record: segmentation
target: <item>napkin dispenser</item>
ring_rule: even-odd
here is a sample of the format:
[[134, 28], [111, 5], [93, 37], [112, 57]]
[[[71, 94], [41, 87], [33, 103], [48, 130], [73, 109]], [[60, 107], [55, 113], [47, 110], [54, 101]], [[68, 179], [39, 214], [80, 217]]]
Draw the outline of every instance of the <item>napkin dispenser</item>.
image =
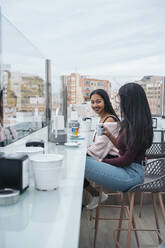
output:
[[18, 190], [22, 193], [29, 187], [29, 167], [28, 156], [26, 155], [8, 154], [4, 154], [6, 155], [0, 156], [0, 188], [10, 188]]

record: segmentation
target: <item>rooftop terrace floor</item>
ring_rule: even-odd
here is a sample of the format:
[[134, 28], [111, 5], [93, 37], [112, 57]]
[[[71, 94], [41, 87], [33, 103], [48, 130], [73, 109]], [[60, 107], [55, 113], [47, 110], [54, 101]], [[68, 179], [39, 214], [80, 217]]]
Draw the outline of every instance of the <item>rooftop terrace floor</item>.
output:
[[[115, 248], [115, 243], [113, 237], [113, 230], [117, 227], [118, 221], [111, 221], [99, 220], [99, 229], [97, 239], [97, 248]], [[82, 213], [81, 225], [80, 232], [80, 243], [79, 248], [92, 248], [93, 246], [94, 224], [94, 220], [90, 221], [90, 210], [84, 209]], [[137, 228], [155, 228], [155, 222], [153, 214], [153, 209], [152, 204], [144, 204], [142, 212], [142, 217], [140, 218], [137, 216], [139, 205], [135, 205], [135, 217]], [[158, 247], [158, 241], [156, 233], [152, 232], [138, 232], [139, 239], [141, 247]], [[105, 217], [119, 218], [119, 210], [110, 208], [101, 208], [101, 215], [99, 216]], [[161, 230], [161, 236], [165, 242], [165, 225], [163, 221], [160, 209], [158, 208], [159, 223]], [[120, 241], [121, 247], [125, 248], [126, 232], [122, 232], [120, 237]], [[134, 233], [132, 232], [131, 248], [135, 248], [137, 247]], [[127, 221], [123, 221], [123, 227], [127, 228]]]

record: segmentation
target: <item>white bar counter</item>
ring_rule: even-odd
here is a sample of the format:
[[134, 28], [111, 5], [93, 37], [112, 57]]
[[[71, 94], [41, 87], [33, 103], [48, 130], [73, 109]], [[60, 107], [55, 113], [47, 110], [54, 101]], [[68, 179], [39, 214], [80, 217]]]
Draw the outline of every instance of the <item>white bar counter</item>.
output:
[[[39, 191], [35, 189], [33, 183], [31, 183], [29, 189], [20, 196], [18, 203], [5, 207], [0, 206], [0, 248], [67, 248], [65, 247], [74, 248], [78, 248], [81, 211], [83, 186], [86, 154], [86, 140], [82, 140], [80, 145], [78, 148], [74, 148], [56, 145], [52, 143], [47, 143], [46, 147], [47, 153], [58, 153], [64, 155], [64, 166], [62, 179], [59, 188], [53, 191]], [[20, 146], [23, 142], [20, 141], [3, 150], [17, 149], [17, 145]]]

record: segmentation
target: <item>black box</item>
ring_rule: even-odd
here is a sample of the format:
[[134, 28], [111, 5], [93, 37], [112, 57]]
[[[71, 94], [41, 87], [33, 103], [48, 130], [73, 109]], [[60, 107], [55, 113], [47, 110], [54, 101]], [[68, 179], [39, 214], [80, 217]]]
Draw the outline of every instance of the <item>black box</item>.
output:
[[20, 191], [20, 193], [23, 193], [29, 186], [29, 160], [27, 155], [20, 155], [14, 154], [8, 155], [10, 154], [6, 154], [2, 156], [0, 156], [0, 188], [11, 188], [16, 189]]

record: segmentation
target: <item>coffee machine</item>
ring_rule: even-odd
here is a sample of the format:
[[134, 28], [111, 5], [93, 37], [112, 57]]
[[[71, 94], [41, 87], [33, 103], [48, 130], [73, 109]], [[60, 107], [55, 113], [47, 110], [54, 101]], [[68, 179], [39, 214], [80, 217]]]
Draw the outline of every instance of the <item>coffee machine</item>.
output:
[[57, 144], [61, 144], [62, 145], [67, 142], [67, 134], [64, 128], [64, 116], [60, 115], [55, 115], [57, 116], [54, 116], [52, 121], [51, 122], [51, 129], [50, 127], [51, 133], [49, 135], [49, 141], [53, 142]]

